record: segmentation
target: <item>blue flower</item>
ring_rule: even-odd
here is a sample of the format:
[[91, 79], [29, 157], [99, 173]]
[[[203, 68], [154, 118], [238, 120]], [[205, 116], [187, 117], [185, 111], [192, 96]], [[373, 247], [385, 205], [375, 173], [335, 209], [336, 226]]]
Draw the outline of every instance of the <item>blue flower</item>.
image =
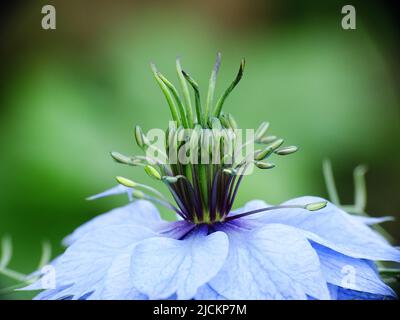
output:
[[[374, 261], [400, 261], [400, 251], [391, 246], [377, 233], [368, 227], [368, 224], [384, 221], [380, 219], [352, 216], [329, 203], [322, 210], [314, 211], [299, 208], [279, 209], [244, 216], [210, 226], [198, 225], [185, 221], [168, 222], [161, 219], [155, 206], [147, 200], [138, 200], [99, 216], [81, 226], [64, 240], [67, 250], [53, 263], [56, 277], [56, 287], [42, 292], [35, 299], [382, 299], [395, 298], [394, 291], [380, 280]], [[242, 209], [231, 212], [230, 217], [269, 206], [262, 201], [251, 201]], [[320, 202], [322, 198], [302, 197], [285, 202], [283, 206]], [[42, 278], [26, 289], [41, 289]], [[348, 275], [352, 281], [345, 281]], [[350, 275], [343, 271], [350, 270]]]
[[[388, 219], [351, 216], [322, 198], [306, 197], [294, 199], [277, 206], [271, 206], [261, 201], [251, 201], [244, 208], [234, 211], [232, 207], [240, 184], [250, 165], [267, 171], [276, 165], [264, 161], [273, 155], [283, 156], [298, 151], [295, 146], [281, 147], [283, 140], [266, 134], [269, 126], [267, 122], [261, 123], [253, 138], [241, 144], [233, 115], [222, 113], [224, 101], [243, 76], [244, 60], [235, 79], [213, 106], [213, 97], [220, 58], [218, 54], [210, 79], [205, 109], [201, 106], [198, 85], [181, 67], [178, 59], [176, 67], [184, 99], [180, 98], [177, 89], [153, 66], [154, 75], [167, 100], [175, 125], [168, 127], [164, 150], [152, 145], [139, 126], [134, 129], [137, 145], [147, 154], [143, 156], [125, 156], [116, 152], [110, 153], [115, 161], [131, 166], [142, 167], [149, 176], [165, 184], [174, 198], [176, 206], [155, 189], [122, 177], [116, 177], [120, 185], [91, 198], [126, 193], [130, 199], [141, 199], [101, 215], [81, 226], [65, 239], [66, 251], [52, 263], [54, 282], [52, 287], [47, 286], [46, 275], [25, 289], [32, 290], [45, 289], [35, 298], [40, 299], [388, 299], [395, 298], [395, 293], [380, 278], [374, 261], [400, 261], [400, 252], [368, 226]], [[153, 201], [177, 212], [178, 221], [168, 222], [161, 218]], [[262, 145], [261, 149], [253, 150], [242, 159], [238, 155], [244, 147], [256, 144]], [[193, 162], [176, 161], [169, 155], [174, 153], [190, 157]], [[194, 90], [196, 115], [193, 111], [187, 81]], [[163, 156], [163, 160], [149, 154], [149, 150]]]

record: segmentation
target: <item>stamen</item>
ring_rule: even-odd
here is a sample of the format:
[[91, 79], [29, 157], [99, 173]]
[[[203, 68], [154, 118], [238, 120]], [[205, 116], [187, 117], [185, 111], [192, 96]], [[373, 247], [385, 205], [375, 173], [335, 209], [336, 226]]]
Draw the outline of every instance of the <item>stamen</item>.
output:
[[297, 151], [298, 151], [298, 147], [294, 146], [288, 146], [276, 150], [273, 152], [279, 155], [288, 155], [293, 153]]
[[189, 196], [191, 200], [191, 202], [195, 208], [197, 215], [199, 219], [202, 217], [203, 210], [201, 204], [201, 200], [199, 196], [195, 191], [191, 183], [187, 177], [183, 175], [176, 175], [178, 176], [170, 177], [163, 177], [163, 180], [169, 183], [170, 184], [176, 183], [179, 179], [183, 179], [185, 182], [186, 187], [189, 189]]
[[136, 166], [140, 164], [140, 162], [137, 158], [123, 155], [123, 154], [116, 152], [114, 152], [114, 151], [110, 153], [112, 157], [116, 162], [133, 166]]
[[264, 121], [265, 122], [262, 122], [257, 130], [256, 129], [255, 136], [255, 140], [257, 141], [261, 139], [264, 136], [268, 129], [270, 125], [269, 123]]
[[255, 161], [254, 164], [260, 169], [271, 169], [275, 167], [275, 164], [266, 162], [259, 161]]
[[262, 160], [267, 158], [278, 148], [283, 144], [284, 140], [283, 139], [279, 139], [274, 142], [261, 151], [256, 154], [255, 153], [254, 159], [257, 160]]
[[[174, 211], [183, 216], [179, 209], [169, 202], [167, 198], [161, 193], [155, 189], [149, 186], [143, 184], [137, 183], [129, 179], [119, 176], [116, 177], [117, 182], [127, 187], [132, 188], [132, 197], [139, 199], [143, 199], [155, 202], [169, 209]], [[145, 189], [153, 193], [159, 197], [154, 197], [134, 188], [140, 188]]]
[[294, 209], [292, 208], [304, 209], [310, 211], [316, 211], [324, 208], [327, 204], [327, 202], [315, 202], [317, 203], [312, 203], [305, 205], [281, 205], [268, 207], [259, 209], [253, 210], [236, 215], [227, 217], [224, 220], [225, 222], [234, 220], [242, 217], [247, 216], [258, 213], [263, 212], [281, 209]]
[[142, 149], [143, 149], [150, 144], [147, 138], [144, 134], [140, 126], [136, 125], [135, 128], [135, 139], [138, 146]]
[[146, 165], [144, 168], [145, 172], [151, 177], [156, 179], [157, 180], [161, 180], [162, 176], [161, 175], [154, 167], [150, 165]]
[[256, 142], [260, 144], [269, 144], [277, 140], [278, 138], [278, 137], [271, 135], [273, 136], [265, 136], [261, 138], [260, 139], [255, 141]]

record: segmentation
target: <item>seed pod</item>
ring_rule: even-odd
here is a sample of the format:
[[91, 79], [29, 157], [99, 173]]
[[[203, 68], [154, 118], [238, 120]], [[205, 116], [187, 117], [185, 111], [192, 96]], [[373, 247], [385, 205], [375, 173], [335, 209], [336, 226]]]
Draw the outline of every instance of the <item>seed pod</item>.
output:
[[271, 169], [275, 167], [275, 164], [266, 162], [258, 161], [256, 161], [255, 164], [258, 168], [263, 169]]
[[298, 147], [294, 146], [286, 146], [288, 147], [284, 147], [276, 150], [274, 152], [279, 155], [286, 155], [291, 154], [297, 151], [298, 149]]
[[256, 141], [261, 139], [264, 136], [268, 129], [270, 124], [267, 122], [262, 122], [257, 130], [256, 129], [255, 135], [255, 139]]
[[133, 181], [129, 179], [119, 176], [117, 176], [116, 179], [118, 183], [124, 186], [128, 187], [133, 188], [137, 186], [137, 185], [138, 184]]
[[305, 208], [306, 209], [310, 211], [316, 211], [324, 208], [325, 206], [326, 208], [327, 202], [325, 201], [321, 202], [319, 202], [311, 203], [306, 205]]
[[160, 179], [162, 178], [160, 174], [153, 166], [147, 165], [146, 165], [144, 169], [145, 171], [149, 176], [158, 180], [162, 180]]

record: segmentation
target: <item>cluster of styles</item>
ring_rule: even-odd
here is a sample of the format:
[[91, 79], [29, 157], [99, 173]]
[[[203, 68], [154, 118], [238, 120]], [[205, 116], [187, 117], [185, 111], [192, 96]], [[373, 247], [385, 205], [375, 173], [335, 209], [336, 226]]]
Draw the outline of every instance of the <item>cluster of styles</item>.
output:
[[[224, 221], [231, 210], [240, 184], [244, 176], [253, 170], [254, 166], [261, 169], [272, 169], [275, 164], [264, 161], [272, 155], [287, 155], [297, 151], [297, 147], [293, 146], [282, 147], [284, 140], [268, 134], [269, 122], [263, 122], [255, 132], [242, 143], [242, 135], [232, 115], [221, 111], [226, 99], [242, 78], [246, 60], [241, 61], [238, 73], [235, 78], [218, 100], [214, 104], [214, 94], [221, 57], [219, 53], [210, 77], [206, 103], [202, 105], [198, 83], [181, 67], [180, 59], [176, 59], [176, 68], [181, 88], [183, 100], [175, 86], [152, 65], [153, 74], [167, 101], [173, 121], [164, 134], [166, 138], [162, 145], [154, 146], [139, 125], [135, 127], [135, 137], [137, 144], [146, 154], [141, 156], [126, 156], [114, 151], [110, 154], [119, 163], [135, 166], [143, 166], [148, 175], [165, 183], [177, 205], [172, 205], [160, 194], [151, 188], [123, 177], [117, 177], [118, 182], [127, 187], [134, 188], [134, 197], [144, 198], [158, 202], [172, 209], [185, 220], [198, 224], [211, 224]], [[317, 210], [325, 205], [318, 203], [308, 205], [308, 210]], [[142, 188], [155, 194], [151, 197], [138, 189]], [[194, 90], [194, 109], [189, 88]], [[254, 144], [258, 144], [263, 147], [254, 151]]]

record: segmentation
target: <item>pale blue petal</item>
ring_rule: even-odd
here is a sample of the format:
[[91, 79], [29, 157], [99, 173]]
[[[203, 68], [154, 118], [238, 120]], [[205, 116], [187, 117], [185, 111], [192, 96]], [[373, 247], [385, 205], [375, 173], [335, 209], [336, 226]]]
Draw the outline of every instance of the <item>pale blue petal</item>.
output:
[[205, 228], [198, 228], [189, 235], [183, 240], [178, 240], [167, 238], [153, 238], [140, 242], [133, 250], [131, 264], [131, 274], [134, 285], [139, 291], [149, 296], [150, 299], [165, 299], [176, 293], [178, 299], [190, 299], [194, 297], [198, 288], [215, 276], [222, 266], [226, 258], [228, 251], [228, 240], [226, 235], [222, 232], [216, 232], [207, 236]]
[[194, 229], [195, 225], [185, 220], [179, 220], [181, 221], [168, 222], [164, 222], [154, 227], [153, 230], [154, 230], [161, 234], [161, 235], [169, 238], [178, 239], [178, 240], [182, 238], [186, 235], [192, 230]]
[[321, 299], [329, 299], [329, 294], [326, 282], [321, 272], [318, 256], [305, 236], [295, 228], [278, 224], [270, 224], [255, 230], [247, 231], [242, 229], [235, 223], [230, 223], [223, 226], [223, 230], [229, 235], [229, 253], [227, 259], [219, 274], [208, 283], [217, 293], [230, 299], [306, 299], [308, 295]]
[[375, 269], [371, 265], [370, 261], [348, 257], [337, 252], [315, 243], [311, 244], [317, 252], [320, 259], [322, 273], [328, 283], [348, 289], [386, 296], [396, 296], [394, 292], [391, 288], [381, 281]]
[[391, 300], [394, 298], [393, 297], [381, 295], [373, 294], [365, 292], [361, 292], [353, 290], [347, 289], [332, 285], [329, 285], [330, 295], [331, 293], [331, 298], [334, 300]]
[[206, 285], [201, 286], [198, 290], [195, 297], [193, 298], [196, 300], [227, 300], [227, 298], [221, 295], [216, 291], [208, 284], [204, 284]]
[[102, 299], [111, 300], [146, 300], [147, 296], [141, 293], [135, 288], [131, 285], [128, 284], [132, 282], [130, 275], [131, 252], [127, 252], [116, 257], [108, 271], [109, 276], [105, 278], [104, 284], [104, 288], [101, 295]]
[[[271, 206], [264, 201], [263, 200], [259, 200], [255, 199], [257, 200], [252, 200], [246, 203], [243, 207], [233, 210], [229, 213], [229, 216], [232, 216], [246, 212], [258, 209], [265, 208]], [[247, 219], [255, 219], [260, 215], [258, 214], [253, 214], [255, 215], [250, 215], [244, 218]], [[263, 214], [262, 212], [261, 215]]]
[[60, 260], [61, 256], [58, 256], [51, 261], [40, 269], [37, 270], [28, 275], [27, 280], [34, 281], [27, 286], [20, 288], [14, 290], [19, 291], [28, 291], [41, 290], [43, 289], [43, 285], [41, 277], [45, 276], [47, 272], [51, 271], [50, 267], [55, 269], [58, 264]]
[[73, 242], [87, 234], [88, 232], [92, 232], [97, 229], [107, 227], [105, 226], [128, 224], [134, 224], [152, 228], [158, 226], [162, 220], [156, 207], [151, 202], [144, 200], [138, 200], [122, 207], [114, 209], [107, 213], [98, 216], [89, 221], [78, 228], [63, 240], [63, 244], [67, 246], [71, 245]]
[[[56, 293], [49, 298], [54, 299], [58, 299], [67, 296], [72, 295], [74, 299], [78, 299], [90, 292], [94, 292], [87, 298], [92, 299], [106, 299], [116, 297], [122, 299], [126, 294], [126, 298], [139, 299], [143, 299], [143, 295], [138, 292], [132, 285], [132, 281], [126, 281], [126, 275], [129, 275], [129, 263], [126, 263], [126, 254], [131, 252], [133, 247], [142, 240], [147, 238], [156, 236], [157, 234], [150, 230], [136, 225], [116, 225], [94, 230], [86, 234], [71, 245], [61, 257], [56, 267], [56, 290], [67, 285], [68, 287]], [[112, 285], [114, 282], [116, 286]]]
[[119, 184], [119, 185], [116, 186], [98, 194], [88, 197], [87, 200], [93, 200], [109, 196], [123, 194], [127, 194], [129, 201], [131, 201], [133, 200], [132, 195], [132, 188], [127, 187]]
[[[279, 223], [294, 226], [306, 231], [305, 234], [312, 240], [351, 257], [372, 260], [400, 261], [400, 251], [393, 247], [380, 235], [364, 224], [358, 221], [342, 210], [328, 202], [326, 207], [317, 211], [310, 211], [303, 209], [279, 209], [267, 212], [258, 216], [259, 223]], [[301, 197], [282, 203], [285, 205], [304, 205], [309, 203], [327, 201], [317, 197]]]
[[[70, 287], [72, 285], [67, 285], [54, 289], [49, 289], [42, 292], [33, 298], [33, 300], [51, 300], [58, 294], [64, 290]], [[37, 289], [29, 289], [32, 290], [39, 290]]]
[[372, 217], [356, 215], [350, 215], [350, 217], [359, 222], [363, 223], [367, 225], [373, 225], [378, 224], [389, 221], [394, 221], [395, 219], [395, 218], [391, 216], [377, 217]]

